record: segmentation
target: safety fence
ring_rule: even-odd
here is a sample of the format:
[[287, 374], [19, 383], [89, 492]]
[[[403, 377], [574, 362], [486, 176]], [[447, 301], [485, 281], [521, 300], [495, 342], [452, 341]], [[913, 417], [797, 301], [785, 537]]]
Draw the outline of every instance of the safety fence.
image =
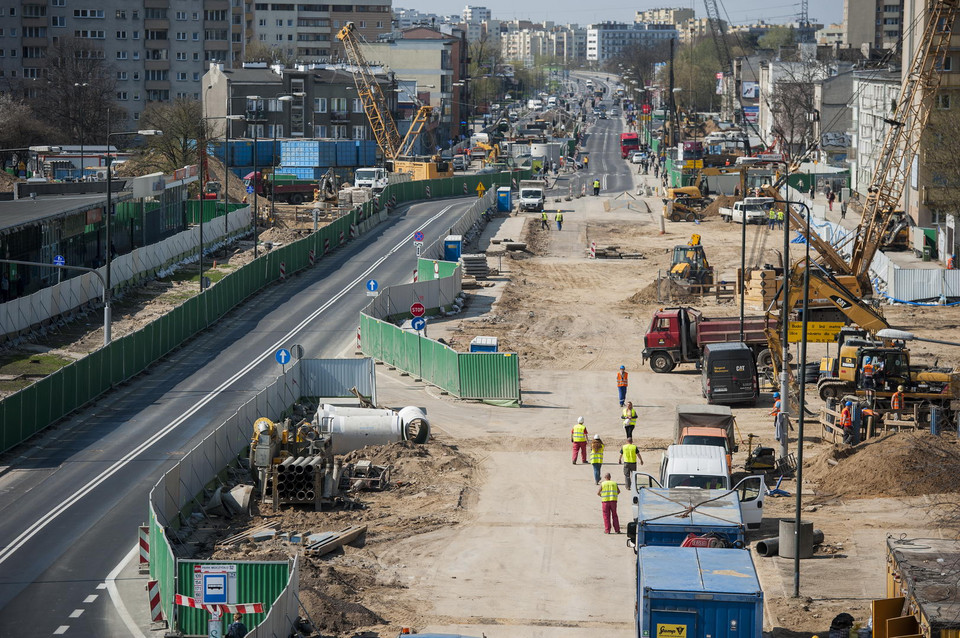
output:
[[[80, 276], [70, 278], [24, 297], [0, 304], [0, 337], [11, 338], [59, 319], [102, 299], [103, 288], [99, 278], [92, 273], [86, 272]], [[144, 279], [156, 276], [175, 264], [196, 258], [199, 241], [199, 227], [194, 227], [159, 242], [138, 248], [127, 254], [111, 259], [111, 288], [116, 290], [135, 285]], [[204, 245], [210, 248], [233, 236], [246, 232], [250, 227], [250, 208], [246, 206], [230, 213], [225, 222], [207, 225], [204, 229]], [[97, 270], [104, 277], [107, 269], [103, 266]]]
[[[456, 262], [420, 258], [418, 262], [418, 271], [423, 274], [417, 282], [384, 288], [360, 313], [360, 340], [362, 353], [424, 380], [460, 398], [481, 400], [507, 406], [517, 406], [521, 403], [519, 357], [514, 353], [462, 353], [427, 337], [425, 332], [399, 327], [392, 322], [411, 318], [412, 304], [421, 303], [427, 316], [443, 313], [453, 307], [461, 290], [462, 270]], [[477, 203], [485, 210], [489, 203], [481, 201]], [[429, 254], [435, 255], [436, 250], [432, 245]], [[475, 216], [468, 228], [477, 220]]]
[[213, 200], [191, 200], [185, 202], [187, 222], [190, 224], [199, 224], [201, 216], [200, 214], [202, 209], [202, 220], [205, 224], [213, 222], [215, 219], [222, 218], [225, 213], [245, 208], [246, 204], [233, 203], [227, 204], [221, 201]]
[[[185, 560], [177, 557], [171, 540], [178, 539], [180, 528], [190, 511], [199, 509], [205, 490], [219, 488], [218, 473], [236, 461], [248, 449], [256, 419], [266, 417], [276, 422], [287, 416], [293, 404], [303, 397], [352, 397], [351, 388], [356, 387], [359, 393], [376, 404], [375, 369], [373, 360], [307, 360], [296, 361], [270, 384], [242, 405], [163, 475], [149, 492], [150, 550], [150, 576], [159, 583], [163, 614], [172, 627], [189, 634], [205, 634], [202, 627], [197, 632], [198, 612], [177, 607], [174, 603], [175, 593], [193, 595], [193, 569], [184, 570]], [[254, 578], [238, 595], [238, 603], [264, 602], [266, 615], [252, 615], [249, 620], [260, 624], [253, 636], [287, 636], [297, 616], [298, 574], [295, 562], [284, 585], [275, 567], [268, 578]]]
[[[209, 327], [234, 307], [264, 287], [282, 280], [281, 267], [287, 276], [306, 268], [339, 247], [360, 236], [386, 219], [388, 203], [399, 204], [429, 197], [436, 197], [462, 194], [462, 185], [472, 186], [484, 179], [486, 184], [510, 183], [511, 177], [522, 178], [524, 172], [515, 172], [402, 183], [389, 186], [374, 200], [357, 206], [347, 214], [304, 238], [262, 254], [259, 258], [229, 274], [202, 294], [192, 297], [167, 314], [12, 395], [0, 400], [0, 452], [21, 442], [100, 395], [115, 384], [128, 380], [199, 332]], [[118, 266], [118, 272], [130, 277], [137, 269], [129, 264]], [[230, 214], [244, 216], [244, 209]]]
[[[465, 244], [469, 242], [472, 237], [482, 231], [483, 225], [479, 222], [486, 212], [496, 205], [497, 192], [495, 188], [490, 188], [444, 233], [439, 234], [436, 240], [427, 245], [421, 253], [421, 257], [425, 259], [438, 260], [443, 259], [444, 255], [443, 241], [447, 235], [461, 235]], [[418, 267], [418, 273], [425, 273], [422, 269]], [[433, 270], [429, 274], [432, 279]], [[449, 276], [448, 273], [440, 276]]]

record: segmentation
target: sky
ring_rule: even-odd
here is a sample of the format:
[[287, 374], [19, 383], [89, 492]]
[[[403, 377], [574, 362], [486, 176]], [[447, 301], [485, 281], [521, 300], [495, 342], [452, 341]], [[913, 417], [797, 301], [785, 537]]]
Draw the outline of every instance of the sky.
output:
[[[597, 6], [577, 0], [525, 0], [522, 4], [512, 0], [475, 0], [456, 5], [448, 0], [394, 0], [394, 6], [418, 10], [422, 12], [441, 14], [459, 13], [465, 5], [484, 6], [490, 9], [495, 19], [527, 19], [538, 22], [548, 20], [558, 23], [577, 23], [583, 25], [606, 20], [621, 21], [632, 21], [636, 11], [662, 7], [680, 7], [693, 8], [699, 18], [705, 16], [705, 9], [702, 0], [662, 0], [658, 2], [651, 0], [644, 0], [637, 4], [619, 3]], [[773, 5], [757, 0], [718, 0], [721, 17], [734, 24], [750, 23], [762, 20], [773, 23], [793, 21], [799, 10], [799, 3], [788, 0], [773, 0]], [[811, 21], [826, 24], [841, 23], [844, 3], [837, 0], [809, 0], [808, 14]]]

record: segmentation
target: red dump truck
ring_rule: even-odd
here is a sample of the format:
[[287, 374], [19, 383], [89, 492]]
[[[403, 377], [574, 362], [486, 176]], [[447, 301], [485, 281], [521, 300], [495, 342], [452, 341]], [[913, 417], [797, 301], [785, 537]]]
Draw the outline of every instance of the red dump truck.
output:
[[[705, 344], [741, 341], [739, 317], [712, 318], [704, 316], [702, 312], [692, 307], [673, 307], [658, 310], [654, 315], [644, 337], [644, 348], [641, 359], [645, 363], [649, 358], [651, 367], [657, 373], [671, 372], [678, 364], [687, 363], [699, 364]], [[767, 326], [776, 330], [776, 321], [761, 317], [744, 317], [743, 341], [754, 351], [759, 367], [770, 366], [772, 357], [767, 347], [767, 340], [764, 330]]]
[[245, 176], [245, 185], [254, 187], [258, 195], [278, 202], [299, 205], [305, 202], [314, 201], [316, 191], [319, 187], [318, 180], [301, 180], [291, 175], [252, 172]]

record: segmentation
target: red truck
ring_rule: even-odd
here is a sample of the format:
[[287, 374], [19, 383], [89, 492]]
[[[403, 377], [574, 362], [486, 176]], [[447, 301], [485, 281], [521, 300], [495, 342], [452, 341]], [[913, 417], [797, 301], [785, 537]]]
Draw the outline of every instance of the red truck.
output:
[[319, 188], [318, 180], [299, 180], [292, 175], [276, 174], [268, 174], [264, 175], [260, 172], [251, 172], [245, 178], [245, 185], [254, 187], [258, 196], [279, 202], [297, 205], [315, 200], [315, 191]]
[[639, 150], [640, 145], [639, 136], [637, 133], [622, 133], [620, 136], [621, 155], [623, 159], [627, 158], [631, 151], [635, 150]]
[[[652, 371], [659, 373], [670, 373], [678, 364], [685, 363], [699, 364], [705, 344], [740, 341], [740, 326], [739, 317], [708, 318], [701, 311], [690, 307], [661, 308], [654, 315], [644, 337], [644, 348], [641, 359], [645, 363], [649, 358]], [[758, 366], [762, 367], [771, 365], [772, 359], [764, 329], [768, 327], [776, 330], [776, 321], [761, 317], [744, 317], [744, 341], [756, 355]]]

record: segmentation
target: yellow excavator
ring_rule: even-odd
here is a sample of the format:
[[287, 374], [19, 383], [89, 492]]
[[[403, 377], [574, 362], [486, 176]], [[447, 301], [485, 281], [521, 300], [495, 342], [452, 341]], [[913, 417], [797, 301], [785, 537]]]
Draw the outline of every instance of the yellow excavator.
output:
[[675, 222], [684, 221], [694, 221], [701, 218], [702, 210], [713, 201], [704, 195], [701, 189], [704, 177], [736, 174], [740, 175], [740, 193], [744, 194], [746, 190], [746, 178], [748, 167], [745, 165], [736, 167], [711, 167], [700, 169], [694, 184], [690, 186], [668, 188], [663, 199], [664, 206], [663, 217]]
[[420, 106], [407, 134], [401, 139], [379, 82], [371, 70], [370, 66], [360, 48], [360, 37], [353, 22], [348, 22], [338, 31], [337, 38], [343, 43], [345, 52], [352, 65], [355, 85], [374, 135], [383, 154], [387, 168], [390, 172], [405, 172], [411, 174], [413, 180], [422, 180], [453, 176], [453, 165], [437, 155], [427, 156], [411, 156], [414, 144], [432, 116], [433, 107], [424, 105]]
[[714, 282], [714, 269], [708, 262], [699, 234], [693, 234], [690, 241], [685, 245], [674, 246], [671, 268], [669, 274], [670, 279], [685, 287], [697, 287], [699, 292], [707, 292]]

